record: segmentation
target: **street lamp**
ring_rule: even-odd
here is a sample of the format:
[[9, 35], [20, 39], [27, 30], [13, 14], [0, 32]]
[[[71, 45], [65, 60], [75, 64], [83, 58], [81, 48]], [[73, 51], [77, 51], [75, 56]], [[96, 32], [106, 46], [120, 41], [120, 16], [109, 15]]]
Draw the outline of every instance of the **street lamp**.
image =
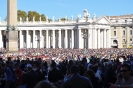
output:
[[35, 40], [37, 41], [37, 56], [38, 56], [40, 45], [41, 38], [39, 34], [38, 34], [36, 38], [35, 36]]
[[87, 34], [86, 31], [86, 29], [83, 35], [82, 33], [82, 37], [84, 40], [84, 45], [85, 49], [84, 53], [86, 54], [86, 50], [87, 46], [86, 48], [86, 42], [90, 35], [91, 34]]

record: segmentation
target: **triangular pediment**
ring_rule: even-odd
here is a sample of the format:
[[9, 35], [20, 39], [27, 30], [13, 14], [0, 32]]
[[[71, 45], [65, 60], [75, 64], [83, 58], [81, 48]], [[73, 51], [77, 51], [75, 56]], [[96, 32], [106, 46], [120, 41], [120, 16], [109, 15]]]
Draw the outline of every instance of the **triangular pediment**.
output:
[[106, 17], [105, 16], [101, 17], [101, 18], [97, 20], [97, 23], [102, 24], [111, 24], [111, 21]]

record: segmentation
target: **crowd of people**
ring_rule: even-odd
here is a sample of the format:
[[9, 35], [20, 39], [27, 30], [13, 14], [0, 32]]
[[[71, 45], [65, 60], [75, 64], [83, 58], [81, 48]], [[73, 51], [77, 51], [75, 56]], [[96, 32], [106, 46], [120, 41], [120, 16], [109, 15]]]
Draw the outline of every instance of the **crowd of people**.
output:
[[[133, 49], [123, 48], [124, 49], [115, 48], [87, 49], [61, 49], [63, 48], [51, 49], [44, 48], [39, 50], [35, 49], [20, 49], [18, 53], [2, 53], [0, 55], [0, 88], [133, 88], [133, 76], [132, 78], [133, 72], [132, 73], [133, 68]], [[6, 51], [3, 49], [1, 49], [1, 52], [2, 52]]]

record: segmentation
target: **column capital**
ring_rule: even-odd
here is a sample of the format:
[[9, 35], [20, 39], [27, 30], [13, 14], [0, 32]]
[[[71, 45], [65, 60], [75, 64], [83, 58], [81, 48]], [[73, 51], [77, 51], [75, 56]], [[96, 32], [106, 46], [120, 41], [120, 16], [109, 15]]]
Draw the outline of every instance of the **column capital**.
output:
[[63, 29], [58, 29], [58, 31], [61, 31]]
[[107, 31], [107, 29], [104, 29], [104, 31]]
[[100, 28], [97, 28], [97, 30], [100, 30]]
[[52, 29], [52, 31], [55, 31], [57, 29]]
[[64, 29], [66, 31], [69, 29]]

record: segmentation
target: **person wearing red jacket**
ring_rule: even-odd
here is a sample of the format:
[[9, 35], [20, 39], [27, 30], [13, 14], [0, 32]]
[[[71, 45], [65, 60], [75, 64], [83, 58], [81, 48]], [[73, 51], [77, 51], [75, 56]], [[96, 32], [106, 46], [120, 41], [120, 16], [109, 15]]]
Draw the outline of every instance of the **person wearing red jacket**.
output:
[[19, 64], [17, 63], [14, 65], [15, 69], [16, 80], [17, 86], [21, 86], [23, 84], [22, 81], [22, 76], [23, 72], [22, 71], [19, 67]]

